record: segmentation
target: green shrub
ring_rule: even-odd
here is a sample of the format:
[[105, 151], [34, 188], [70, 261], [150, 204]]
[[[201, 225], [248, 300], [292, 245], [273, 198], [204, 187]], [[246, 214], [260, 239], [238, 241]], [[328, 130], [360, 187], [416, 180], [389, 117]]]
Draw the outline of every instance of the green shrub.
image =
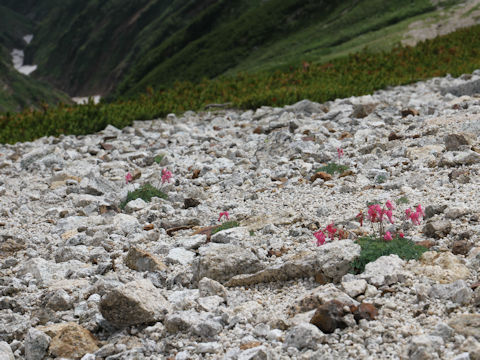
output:
[[408, 198], [405, 196], [404, 196], [400, 197], [400, 198], [396, 200], [397, 205], [404, 204], [408, 204], [409, 202]]
[[412, 241], [408, 239], [403, 239], [399, 237], [395, 237], [392, 241], [386, 242], [388, 241], [379, 240], [369, 237], [358, 238], [357, 242], [361, 247], [360, 257], [355, 260], [351, 263], [351, 271], [356, 274], [362, 273], [365, 269], [365, 265], [377, 259], [382, 256], [386, 256], [394, 254], [405, 260], [417, 259], [428, 249], [422, 246], [416, 244]]
[[165, 193], [149, 184], [145, 184], [132, 192], [129, 191], [125, 200], [120, 204], [120, 209], [124, 209], [127, 203], [133, 200], [140, 198], [146, 202], [150, 202], [152, 197], [157, 197], [165, 199], [168, 197]]
[[238, 222], [234, 221], [228, 221], [220, 225], [212, 230], [211, 235], [212, 235], [218, 232], [232, 228], [237, 227], [240, 225]]
[[165, 156], [165, 154], [160, 154], [156, 156], [155, 155], [154, 161], [158, 164], [160, 164], [163, 159]]
[[337, 164], [334, 162], [332, 162], [316, 170], [315, 171], [315, 172], [319, 172], [320, 171], [325, 172], [333, 176], [336, 173], [342, 173], [348, 169], [348, 166], [344, 165]]

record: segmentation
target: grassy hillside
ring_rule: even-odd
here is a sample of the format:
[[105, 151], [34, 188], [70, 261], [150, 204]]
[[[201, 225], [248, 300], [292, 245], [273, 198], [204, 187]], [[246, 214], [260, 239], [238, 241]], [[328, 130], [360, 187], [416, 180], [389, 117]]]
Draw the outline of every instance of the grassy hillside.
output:
[[17, 114], [0, 115], [0, 142], [11, 142], [32, 140], [45, 135], [76, 134], [85, 134], [102, 130], [108, 123], [121, 128], [130, 124], [135, 120], [152, 119], [174, 112], [179, 113], [186, 110], [202, 110], [206, 104], [231, 102], [233, 106], [241, 108], [254, 108], [264, 105], [281, 106], [307, 98], [321, 103], [331, 99], [362, 95], [389, 85], [398, 85], [449, 73], [456, 77], [480, 68], [480, 25], [458, 31], [445, 36], [423, 42], [414, 47], [397, 47], [390, 51], [377, 52], [373, 53], [366, 51], [339, 58], [323, 64], [313, 64], [307, 69], [301, 66], [283, 71], [262, 71], [254, 74], [242, 73], [232, 76], [202, 81], [198, 83], [180, 82], [167, 90], [157, 91], [152, 90], [131, 100], [83, 106], [65, 106], [45, 108], [40, 111], [27, 111]]
[[[390, 37], [380, 44], [377, 38], [389, 35], [395, 25], [403, 23], [405, 27], [417, 16], [432, 12], [436, 8], [430, 0], [348, 0], [335, 2], [328, 0], [119, 0], [50, 0], [19, 6], [11, 0], [6, 0], [13, 8], [36, 20], [35, 37], [27, 52], [27, 58], [39, 66], [34, 76], [49, 82], [73, 95], [92, 95], [98, 93], [105, 95], [129, 97], [144, 93], [146, 88], [166, 89], [177, 81], [198, 81], [240, 71], [276, 70], [297, 66], [303, 61], [316, 62], [350, 52], [352, 48], [368, 45], [380, 49], [390, 48], [395, 44]], [[440, 5], [447, 6], [461, 1], [439, 1]], [[390, 32], [379, 33], [388, 27]], [[49, 5], [50, 11], [44, 12]]]

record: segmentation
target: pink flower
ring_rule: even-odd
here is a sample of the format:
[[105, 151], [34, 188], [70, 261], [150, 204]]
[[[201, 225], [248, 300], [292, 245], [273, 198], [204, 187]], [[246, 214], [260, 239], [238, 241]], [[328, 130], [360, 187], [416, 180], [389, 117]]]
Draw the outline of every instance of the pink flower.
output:
[[133, 180], [133, 177], [131, 173], [129, 172], [128, 172], [125, 177], [126, 182], [127, 184]]
[[363, 226], [363, 220], [364, 218], [363, 213], [361, 210], [356, 216], [356, 217], [358, 220], [360, 224], [360, 226]]
[[387, 200], [386, 204], [384, 205], [388, 208], [386, 209], [393, 210], [395, 209], [391, 202], [389, 201], [391, 200]]
[[419, 221], [420, 214], [419, 212], [415, 212], [410, 215], [410, 218], [413, 224], [416, 225], [420, 225], [420, 219]]
[[416, 209], [416, 212], [420, 214], [420, 216], [424, 217], [422, 216], [424, 216], [424, 212], [420, 204], [419, 204]]
[[314, 235], [317, 240], [317, 246], [320, 246], [324, 244], [326, 240], [326, 237], [324, 233], [320, 230], [316, 232], [315, 231]]
[[172, 176], [172, 173], [165, 168], [163, 169], [162, 170], [162, 174], [161, 179], [162, 183], [168, 182], [169, 183]]
[[368, 207], [368, 218], [372, 223], [377, 221], [377, 217], [378, 217], [377, 211], [375, 205], [372, 205]]
[[224, 215], [226, 219], [229, 220], [229, 215], [228, 211], [223, 211], [225, 212], [220, 212], [218, 220], [219, 222]]
[[332, 240], [336, 231], [337, 233], [337, 229], [333, 227], [334, 225], [334, 223], [332, 223], [328, 225], [325, 229], [329, 234], [329, 236]]
[[405, 210], [406, 218], [407, 219], [409, 219], [411, 216], [412, 212], [410, 208], [409, 208]]
[[384, 236], [384, 240], [387, 241], [392, 241], [393, 239], [391, 233], [388, 231], [387, 231]]
[[403, 239], [404, 237], [404, 233], [402, 232], [401, 231], [398, 235], [399, 237]]
[[341, 158], [344, 154], [344, 153], [343, 149], [339, 148], [337, 148], [337, 153], [339, 158]]
[[387, 210], [385, 213], [388, 218], [388, 219], [392, 225], [394, 223], [392, 210]]

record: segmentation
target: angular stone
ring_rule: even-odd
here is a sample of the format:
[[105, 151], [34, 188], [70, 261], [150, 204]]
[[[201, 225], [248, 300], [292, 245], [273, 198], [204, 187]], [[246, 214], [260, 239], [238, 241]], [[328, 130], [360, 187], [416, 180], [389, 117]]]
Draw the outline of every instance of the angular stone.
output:
[[181, 246], [186, 249], [189, 250], [195, 250], [199, 248], [201, 246], [207, 243], [207, 235], [201, 234], [197, 234], [199, 235], [194, 235], [189, 237], [183, 238], [181, 238], [178, 242], [177, 240], [176, 246]]
[[49, 348], [49, 354], [55, 357], [61, 357], [73, 359], [79, 359], [88, 353], [93, 353], [99, 348], [97, 339], [87, 330], [81, 326], [73, 322], [69, 322], [63, 323], [39, 327], [38, 329], [42, 331], [46, 334], [51, 337]]
[[34, 328], [30, 328], [25, 339], [25, 356], [27, 360], [40, 360], [44, 359], [47, 353], [51, 340], [50, 336], [39, 330]]
[[357, 118], [364, 118], [366, 117], [374, 111], [378, 105], [378, 103], [369, 103], [365, 104], [354, 104], [353, 107], [353, 111], [351, 115], [352, 117]]
[[471, 141], [468, 137], [463, 134], [449, 134], [444, 137], [445, 146], [447, 151], [458, 151], [462, 145], [468, 145], [472, 142]]
[[[15, 360], [15, 358], [14, 353], [13, 353], [11, 348], [8, 343], [4, 341], [0, 341], [0, 360]], [[34, 359], [44, 359], [42, 358], [31, 358]], [[29, 360], [31, 359], [27, 358], [25, 359]]]
[[128, 252], [124, 262], [126, 266], [134, 270], [142, 272], [145, 271], [151, 272], [158, 271], [163, 271], [167, 269], [167, 267], [159, 258], [152, 254], [144, 250], [140, 249], [136, 247], [131, 247]]
[[467, 337], [471, 336], [475, 337], [480, 342], [480, 314], [464, 314], [456, 317], [447, 323], [451, 327], [458, 333]]
[[418, 262], [413, 262], [407, 269], [418, 276], [425, 276], [442, 284], [451, 283], [457, 280], [464, 280], [468, 279], [470, 275], [470, 271], [467, 266], [462, 263], [456, 256], [449, 252], [438, 253], [438, 252], [429, 251], [424, 253]]
[[125, 210], [127, 213], [131, 213], [144, 209], [147, 205], [147, 204], [143, 199], [139, 198], [138, 199], [132, 200], [128, 202], [125, 206]]
[[321, 305], [333, 300], [336, 300], [348, 306], [357, 306], [361, 304], [341, 291], [333, 284], [327, 284], [316, 288], [309, 293], [302, 296], [298, 302], [297, 301], [298, 305], [294, 308], [296, 313], [301, 313], [318, 308]]
[[155, 288], [149, 280], [143, 279], [130, 282], [121, 287], [116, 288], [108, 292], [102, 299], [99, 306], [100, 311], [104, 318], [117, 327], [123, 327], [162, 320], [171, 307], [165, 298], [161, 294], [159, 289]]
[[325, 337], [324, 335], [315, 325], [307, 323], [303, 323], [296, 326], [290, 328], [287, 332], [285, 336], [285, 340], [283, 346], [285, 348], [292, 347], [296, 348], [300, 350], [305, 349], [316, 349], [319, 343], [323, 341]]
[[206, 277], [222, 282], [229, 280], [233, 276], [244, 273], [252, 273], [261, 269], [262, 265], [258, 258], [249, 250], [242, 247], [230, 244], [222, 244], [211, 243], [199, 249], [199, 257], [194, 261], [193, 265], [194, 281], [198, 282], [201, 278]]
[[243, 351], [238, 355], [237, 360], [268, 360], [272, 358], [271, 354], [268, 351], [266, 346], [258, 346], [251, 348]]
[[248, 230], [244, 227], [237, 227], [235, 228], [228, 229], [216, 233], [211, 236], [211, 241], [215, 243], [228, 243], [236, 245], [240, 245], [244, 243], [247, 238], [248, 240], [249, 234]]
[[76, 260], [71, 260], [57, 264], [42, 258], [33, 258], [28, 260], [23, 264], [18, 273], [20, 275], [24, 275], [28, 273], [32, 274], [39, 284], [46, 285], [56, 282], [56, 281], [65, 279], [67, 272], [89, 268], [86, 264]]
[[228, 286], [244, 286], [263, 282], [286, 281], [297, 278], [308, 277], [320, 277], [327, 281], [338, 281], [349, 271], [351, 262], [360, 255], [360, 246], [351, 240], [339, 240], [341, 241], [330, 242], [316, 249], [314, 254], [304, 254], [296, 255], [294, 259], [288, 260], [281, 264], [272, 266], [253, 274], [238, 275], [229, 280], [225, 285]]
[[410, 115], [413, 116], [417, 116], [419, 115], [419, 111], [413, 108], [407, 108], [402, 110], [401, 111], [401, 115], [402, 117], [406, 117]]
[[169, 252], [166, 258], [166, 262], [172, 264], [178, 264], [185, 265], [189, 264], [193, 262], [195, 257], [195, 253], [191, 251], [187, 250], [183, 248], [174, 248], [169, 251]]
[[452, 225], [450, 221], [446, 220], [441, 220], [439, 221], [433, 221], [426, 224], [423, 229], [423, 233], [427, 236], [434, 238], [443, 238], [449, 234], [452, 228]]
[[480, 154], [471, 150], [467, 150], [469, 151], [449, 152], [445, 153], [441, 158], [438, 165], [441, 166], [447, 167], [460, 166], [464, 165], [466, 166], [476, 164], [480, 162]]
[[473, 293], [472, 289], [468, 286], [466, 282], [462, 280], [458, 280], [450, 284], [436, 284], [431, 287], [429, 292], [429, 296], [438, 299], [450, 300], [451, 301], [458, 304], [463, 305], [470, 303]]
[[456, 255], [467, 255], [472, 248], [473, 248], [473, 244], [468, 241], [469, 240], [455, 240], [452, 246], [452, 253]]
[[317, 308], [310, 322], [312, 324], [316, 326], [324, 333], [330, 334], [334, 332], [336, 328], [343, 329], [348, 326], [343, 318], [345, 314], [349, 313], [349, 311], [346, 312], [344, 309], [345, 304], [337, 300], [331, 300], [322, 305]]
[[286, 106], [285, 105], [285, 110], [287, 111], [291, 111], [297, 113], [305, 113], [309, 115], [311, 114], [318, 113], [323, 113], [326, 109], [324, 105], [304, 99], [292, 105]]
[[443, 339], [440, 337], [429, 335], [418, 335], [412, 337], [410, 341], [410, 345], [408, 347], [408, 358], [411, 360], [425, 360], [434, 359], [437, 357], [432, 357], [432, 354], [436, 354], [437, 350], [443, 345]]
[[372, 262], [368, 263], [365, 267], [364, 273], [360, 274], [359, 277], [365, 279], [370, 284], [376, 286], [390, 285], [395, 283], [404, 281], [406, 277], [406, 273], [404, 270], [405, 261], [399, 258], [398, 255], [393, 254], [388, 256], [383, 256]]
[[311, 176], [310, 180], [312, 183], [316, 181], [314, 180], [321, 179], [324, 181], [328, 181], [332, 179], [333, 178], [332, 175], [331, 175], [327, 173], [322, 171], [318, 171], [313, 175]]
[[136, 217], [130, 215], [124, 214], [117, 214], [113, 219], [113, 224], [116, 228], [121, 230], [123, 231], [125, 235], [132, 234], [138, 232], [140, 232], [142, 228]]
[[227, 297], [227, 291], [225, 287], [218, 282], [214, 280], [204, 277], [198, 283], [198, 289], [201, 297], [212, 296], [216, 295], [226, 299]]
[[355, 297], [362, 294], [366, 291], [368, 285], [367, 281], [363, 279], [359, 279], [359, 280], [346, 281], [342, 281], [342, 283], [341, 284], [346, 294], [350, 296], [351, 297]]

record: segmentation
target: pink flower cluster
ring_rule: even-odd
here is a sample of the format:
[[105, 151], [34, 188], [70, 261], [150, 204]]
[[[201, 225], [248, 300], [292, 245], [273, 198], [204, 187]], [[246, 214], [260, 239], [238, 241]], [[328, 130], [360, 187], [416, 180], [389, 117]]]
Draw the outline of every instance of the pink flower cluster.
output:
[[424, 216], [424, 212], [420, 204], [416, 207], [415, 213], [409, 208], [405, 210], [406, 218], [407, 220], [410, 219], [414, 225], [420, 225], [420, 218], [423, 218]]
[[219, 222], [223, 216], [228, 220], [229, 220], [229, 215], [228, 211], [223, 211], [225, 212], [220, 212], [218, 220]]
[[162, 174], [161, 179], [163, 185], [166, 182], [170, 183], [170, 181], [172, 177], [172, 173], [168, 170], [165, 168], [163, 168], [161, 174]]
[[344, 150], [341, 148], [337, 148], [337, 152], [339, 160], [341, 157], [343, 157], [344, 153]]
[[334, 239], [335, 233], [341, 239], [346, 238], [347, 234], [342, 229], [338, 229], [334, 227], [334, 223], [330, 223], [324, 230], [318, 230], [318, 231], [314, 233], [314, 235], [317, 240], [317, 246], [321, 246], [322, 245], [326, 242], [327, 236], [325, 233], [325, 231], [328, 235], [328, 239], [329, 237], [332, 241]]
[[[386, 208], [382, 208], [379, 204], [370, 205], [368, 208], [368, 219], [373, 223], [377, 222], [381, 223], [384, 219], [384, 215], [385, 216], [389, 219], [387, 220], [392, 224], [394, 223], [393, 216], [393, 210], [395, 209], [391, 202], [388, 200], [385, 205]], [[360, 214], [356, 216], [358, 217]]]
[[133, 177], [131, 173], [129, 172], [128, 172], [125, 177], [126, 183], [127, 184], [133, 180]]

